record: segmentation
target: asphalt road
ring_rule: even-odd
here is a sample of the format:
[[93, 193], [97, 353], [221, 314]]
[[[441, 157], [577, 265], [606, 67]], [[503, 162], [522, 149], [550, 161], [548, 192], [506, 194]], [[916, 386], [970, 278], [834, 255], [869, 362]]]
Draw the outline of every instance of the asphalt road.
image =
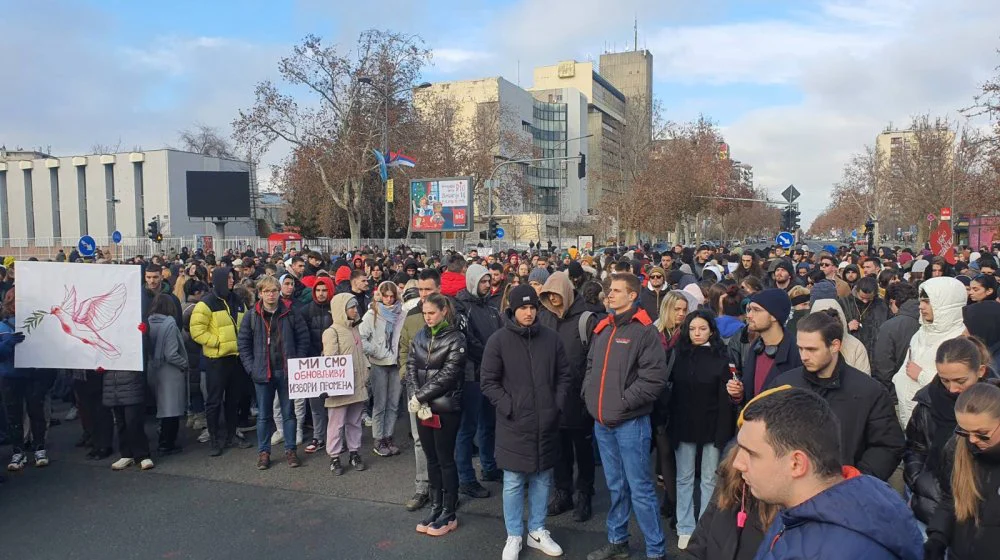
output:
[[[399, 457], [379, 458], [370, 452], [370, 432], [366, 433], [363, 450], [369, 469], [359, 473], [349, 470], [340, 478], [329, 473], [327, 456], [300, 454], [305, 464], [294, 470], [277, 460], [268, 472], [255, 470], [255, 449], [229, 450], [220, 458], [209, 458], [207, 445], [194, 442], [194, 433], [184, 430], [185, 448], [182, 454], [156, 459], [156, 468], [142, 473], [136, 467], [123, 472], [113, 472], [109, 465], [116, 457], [97, 463], [85, 460], [83, 451], [71, 446], [81, 433], [78, 420], [51, 428], [48, 447], [52, 465], [41, 470], [30, 465], [23, 473], [8, 473], [0, 493], [0, 558], [51, 559], [240, 559], [278, 557], [302, 559], [499, 558], [505, 539], [499, 483], [485, 483], [494, 496], [479, 500], [464, 499], [459, 508], [459, 530], [440, 539], [421, 535], [413, 529], [424, 513], [408, 513], [401, 505], [413, 494], [413, 448], [400, 421], [397, 442], [404, 452]], [[604, 522], [609, 498], [598, 468], [598, 488], [594, 503], [595, 517], [586, 523], [575, 523], [568, 514], [546, 520], [554, 539], [564, 547], [564, 558], [580, 559], [605, 542]], [[633, 558], [643, 558], [641, 534], [632, 521]], [[546, 559], [540, 552], [524, 549], [521, 559]], [[149, 423], [146, 431], [154, 443], [155, 424]], [[668, 543], [672, 548], [677, 538], [668, 532]]]

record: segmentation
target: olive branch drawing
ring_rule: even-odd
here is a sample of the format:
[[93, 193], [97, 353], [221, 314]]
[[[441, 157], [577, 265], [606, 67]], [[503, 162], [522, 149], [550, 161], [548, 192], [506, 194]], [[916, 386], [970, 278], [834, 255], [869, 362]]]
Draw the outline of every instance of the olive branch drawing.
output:
[[33, 330], [37, 328], [49, 313], [49, 312], [42, 310], [36, 310], [24, 320], [22, 327], [27, 335]]

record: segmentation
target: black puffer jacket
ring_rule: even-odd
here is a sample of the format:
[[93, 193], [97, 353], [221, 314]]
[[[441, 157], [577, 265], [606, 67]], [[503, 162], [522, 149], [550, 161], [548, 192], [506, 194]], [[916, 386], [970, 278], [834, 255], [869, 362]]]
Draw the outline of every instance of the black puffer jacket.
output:
[[145, 372], [141, 371], [131, 371], [105, 370], [103, 374], [102, 403], [104, 407], [140, 405], [145, 402], [147, 382]]
[[983, 497], [978, 506], [979, 524], [973, 520], [957, 521], [954, 509], [954, 499], [951, 492], [950, 475], [953, 469], [955, 445], [972, 445], [966, 440], [953, 437], [945, 448], [945, 463], [941, 471], [948, 474], [938, 479], [942, 489], [941, 501], [927, 529], [928, 542], [924, 549], [929, 553], [924, 557], [930, 560], [943, 560], [943, 555], [931, 554], [929, 549], [934, 547], [934, 542], [947, 543], [949, 560], [995, 560], [1000, 546], [1000, 448], [994, 447], [974, 458], [977, 474], [977, 487]]
[[[931, 383], [919, 390], [914, 398], [916, 403], [906, 428], [906, 442], [903, 467], [904, 481], [912, 493], [910, 504], [915, 516], [925, 524], [929, 523], [941, 499], [942, 491], [937, 479], [944, 473], [939, 472], [944, 461], [944, 448], [956, 425], [954, 413], [954, 405], [957, 395], [951, 395], [936, 377]], [[942, 418], [941, 412], [935, 414], [934, 410], [950, 412], [950, 418]]]
[[557, 332], [567, 356], [571, 381], [570, 396], [564, 406], [559, 427], [570, 429], [593, 428], [593, 419], [588, 412], [583, 400], [580, 396], [586, 371], [589, 340], [593, 338], [593, 331], [599, 321], [599, 316], [593, 313], [588, 317], [585, 328], [589, 338], [586, 346], [580, 338], [580, 323], [582, 315], [588, 311], [586, 301], [576, 297], [562, 319], [549, 308], [547, 302], [543, 300], [543, 306], [538, 313], [538, 323]]
[[528, 473], [542, 472], [554, 466], [560, 455], [559, 416], [568, 398], [571, 379], [566, 354], [558, 334], [537, 321], [529, 327], [520, 326], [513, 319], [512, 312], [508, 310], [504, 328], [491, 337], [484, 350], [482, 373], [482, 392], [496, 408], [496, 458], [498, 466], [505, 470]]
[[846, 319], [849, 324], [853, 320], [857, 320], [861, 325], [858, 331], [851, 333], [863, 343], [868, 353], [870, 363], [874, 360], [876, 341], [879, 336], [880, 330], [889, 318], [891, 314], [886, 303], [883, 299], [876, 297], [866, 305], [853, 295], [842, 300]]
[[407, 356], [406, 379], [409, 394], [415, 396], [420, 403], [429, 403], [433, 413], [451, 413], [460, 412], [461, 408], [462, 389], [465, 377], [466, 343], [464, 334], [454, 325], [446, 325], [433, 334], [427, 325], [421, 329], [414, 338]]

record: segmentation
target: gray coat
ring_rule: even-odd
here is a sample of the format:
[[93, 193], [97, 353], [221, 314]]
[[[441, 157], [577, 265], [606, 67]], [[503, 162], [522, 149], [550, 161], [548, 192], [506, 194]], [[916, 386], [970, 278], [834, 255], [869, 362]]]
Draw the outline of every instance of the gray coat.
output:
[[156, 398], [157, 417], [162, 418], [183, 416], [186, 412], [188, 383], [186, 373], [188, 365], [188, 358], [182, 335], [173, 318], [165, 315], [155, 314], [149, 316], [150, 332], [153, 350], [148, 366], [148, 382]]
[[102, 397], [102, 404], [106, 407], [140, 405], [145, 402], [146, 386], [146, 372], [135, 371], [105, 370], [103, 374]]

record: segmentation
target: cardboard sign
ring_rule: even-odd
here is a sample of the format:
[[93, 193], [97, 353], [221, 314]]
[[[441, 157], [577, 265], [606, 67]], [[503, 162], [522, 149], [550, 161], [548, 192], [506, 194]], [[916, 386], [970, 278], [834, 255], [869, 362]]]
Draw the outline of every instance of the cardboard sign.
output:
[[291, 359], [287, 360], [289, 399], [297, 399], [318, 397], [323, 394], [330, 396], [353, 395], [355, 390], [353, 360], [352, 355], [341, 355]]

